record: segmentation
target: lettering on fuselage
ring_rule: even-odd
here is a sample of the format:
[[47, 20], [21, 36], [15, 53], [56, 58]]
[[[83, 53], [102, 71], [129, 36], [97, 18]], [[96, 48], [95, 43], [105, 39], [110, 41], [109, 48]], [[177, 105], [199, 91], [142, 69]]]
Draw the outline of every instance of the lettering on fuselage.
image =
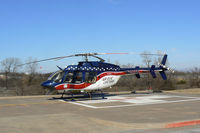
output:
[[115, 82], [116, 81], [112, 78], [114, 77], [107, 77], [103, 78], [103, 84], [111, 84]]
[[138, 73], [140, 71], [136, 70], [128, 70], [128, 73]]

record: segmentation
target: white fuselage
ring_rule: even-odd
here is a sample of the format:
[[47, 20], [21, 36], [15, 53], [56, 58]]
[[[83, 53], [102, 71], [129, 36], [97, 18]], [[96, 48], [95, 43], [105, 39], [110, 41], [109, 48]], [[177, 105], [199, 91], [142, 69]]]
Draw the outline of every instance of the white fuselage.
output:
[[83, 89], [84, 90], [95, 90], [107, 88], [112, 86], [116, 84], [119, 80], [121, 76], [117, 75], [109, 75], [107, 76], [106, 76], [102, 78], [95, 83]]

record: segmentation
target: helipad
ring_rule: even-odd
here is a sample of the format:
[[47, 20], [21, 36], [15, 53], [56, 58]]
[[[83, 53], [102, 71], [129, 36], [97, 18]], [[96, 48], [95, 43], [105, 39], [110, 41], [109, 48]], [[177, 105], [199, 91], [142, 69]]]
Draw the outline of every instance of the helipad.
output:
[[[121, 107], [136, 106], [141, 105], [158, 104], [163, 104], [180, 102], [195, 101], [200, 100], [200, 98], [196, 97], [181, 96], [165, 95], [153, 95], [135, 96], [135, 97], [127, 95], [128, 96], [112, 96], [108, 97], [105, 99], [93, 100], [81, 101], [77, 100], [69, 103], [74, 104], [87, 107], [96, 109], [103, 108], [112, 108]], [[62, 101], [66, 101], [64, 100], [59, 100]]]

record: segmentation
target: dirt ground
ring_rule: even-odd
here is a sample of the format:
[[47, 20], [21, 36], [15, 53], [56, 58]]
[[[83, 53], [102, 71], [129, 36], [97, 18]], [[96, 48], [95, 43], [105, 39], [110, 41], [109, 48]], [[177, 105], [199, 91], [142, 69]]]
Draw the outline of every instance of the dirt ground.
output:
[[189, 89], [183, 89], [168, 91], [164, 91], [168, 93], [174, 93], [179, 94], [183, 93], [181, 94], [190, 94], [199, 95], [200, 93], [200, 88], [193, 88]]

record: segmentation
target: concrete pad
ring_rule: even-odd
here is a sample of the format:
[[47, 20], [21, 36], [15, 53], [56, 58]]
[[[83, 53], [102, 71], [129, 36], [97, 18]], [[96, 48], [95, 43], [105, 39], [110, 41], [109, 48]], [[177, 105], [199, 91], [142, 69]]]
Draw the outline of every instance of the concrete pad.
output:
[[39, 132], [48, 133], [61, 132], [84, 133], [101, 133], [110, 132], [117, 133], [121, 132], [126, 133], [134, 132], [143, 133], [150, 132], [148, 133], [161, 132], [175, 132], [183, 129], [189, 132], [191, 128], [196, 130], [194, 131], [199, 131], [199, 125], [191, 125], [186, 127], [165, 129], [165, 126], [174, 123], [181, 123], [185, 121], [196, 121], [200, 120], [200, 98], [195, 96], [163, 94], [153, 94], [137, 95], [131, 94], [129, 95], [124, 95], [108, 96], [107, 99], [86, 100], [83, 98], [77, 98], [75, 102], [71, 102], [69, 99], [63, 100], [52, 100], [49, 96], [33, 97], [21, 97], [0, 98], [0, 126], [1, 132], [23, 133], [27, 132], [32, 133]]

